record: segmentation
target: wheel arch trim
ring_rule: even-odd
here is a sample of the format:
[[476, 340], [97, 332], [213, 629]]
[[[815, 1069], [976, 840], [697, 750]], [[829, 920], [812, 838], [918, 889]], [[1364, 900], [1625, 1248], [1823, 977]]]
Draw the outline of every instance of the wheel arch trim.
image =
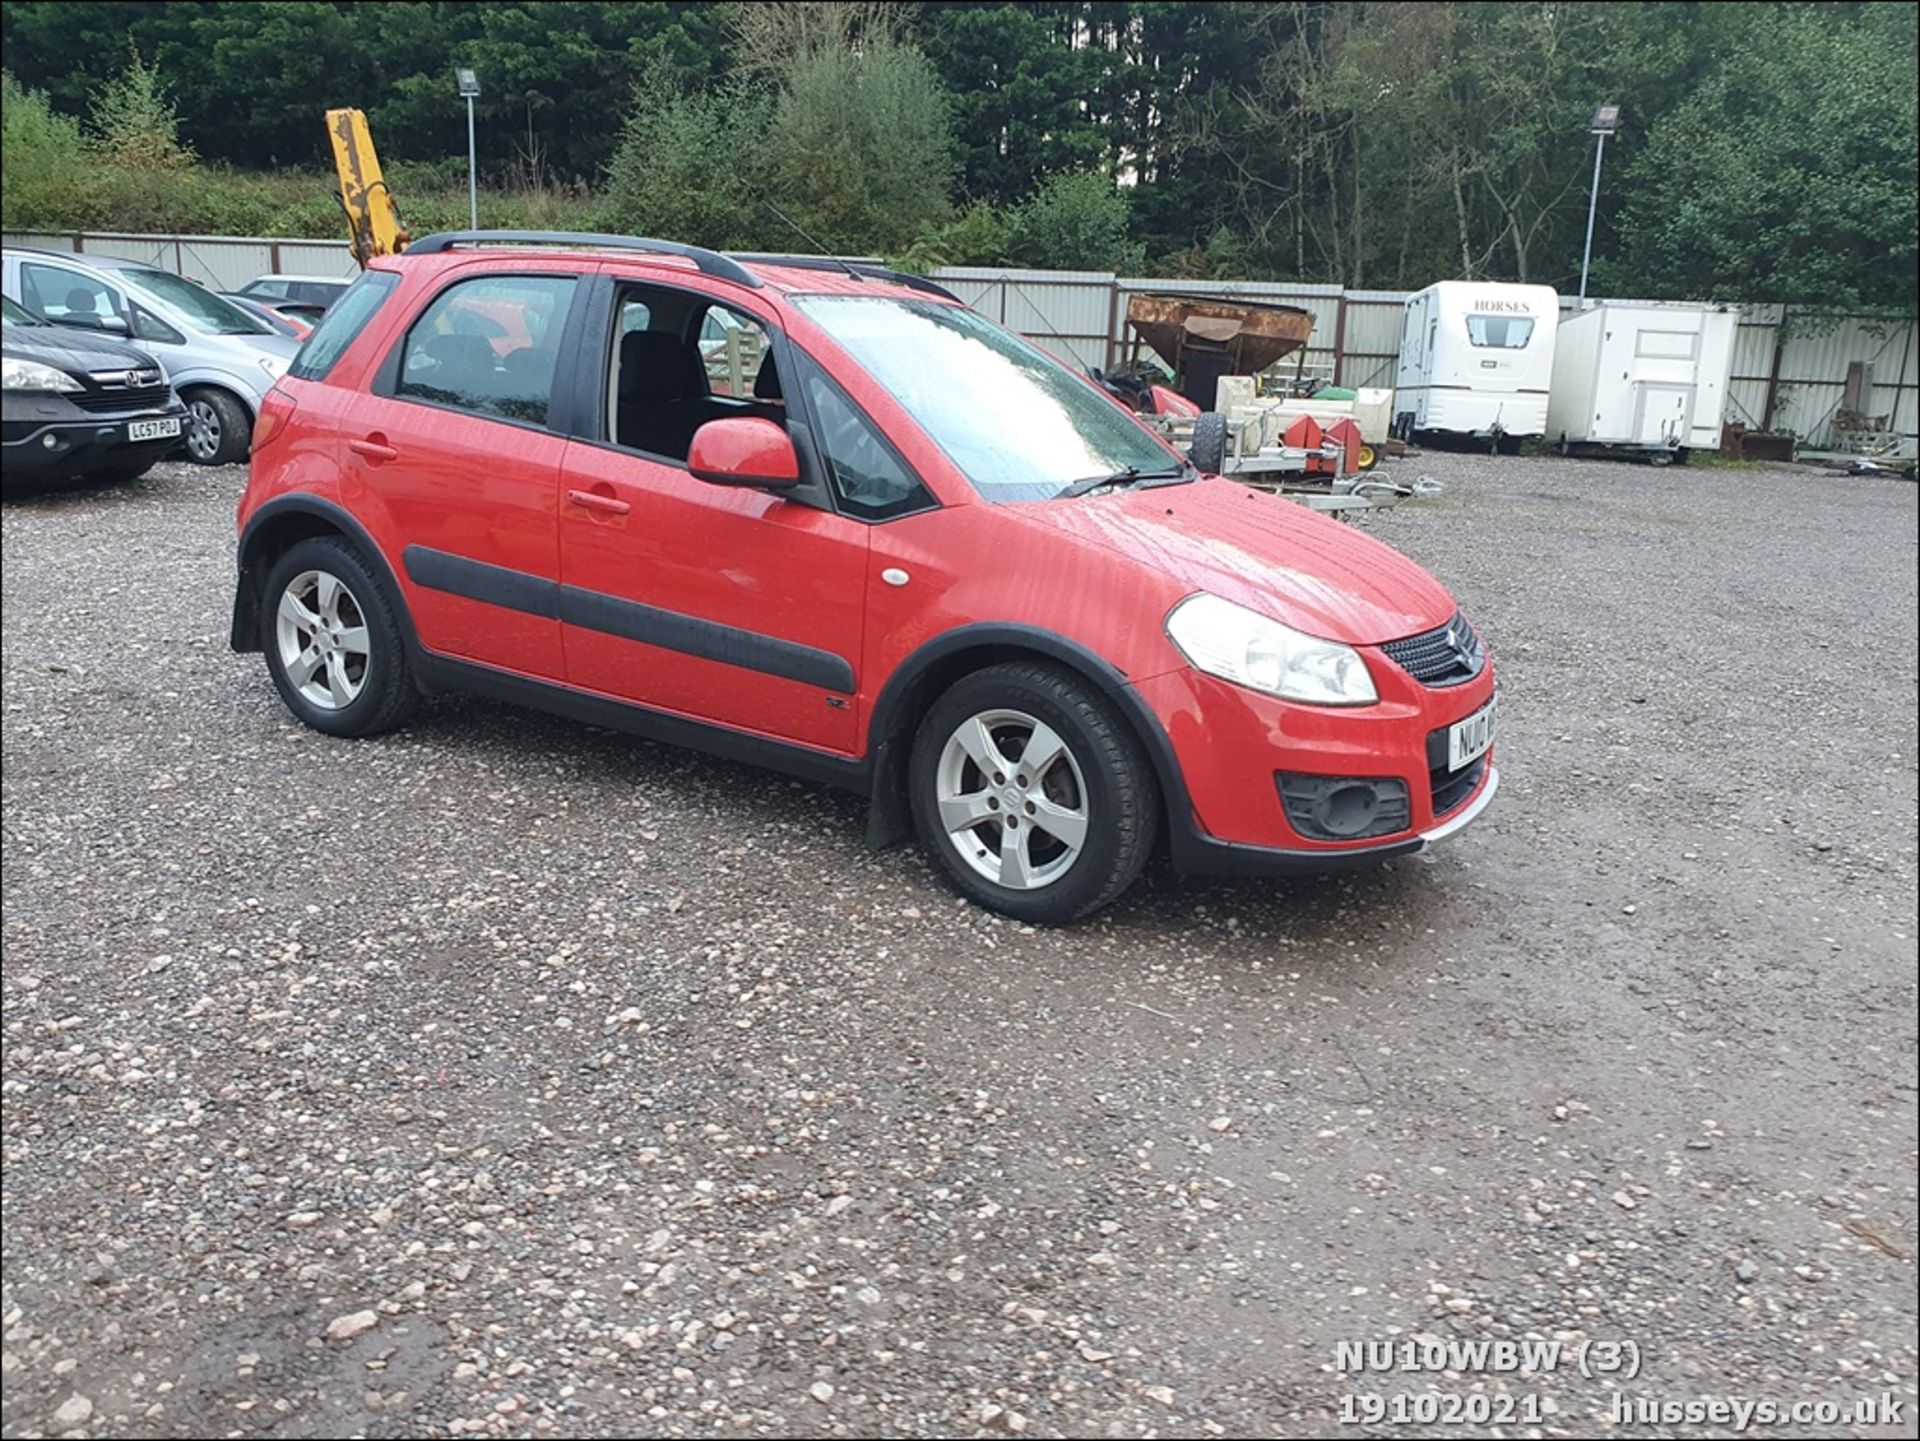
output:
[[950, 664], [976, 653], [980, 664], [963, 667], [950, 678], [1021, 656], [1056, 663], [1092, 684], [1114, 703], [1150, 759], [1176, 859], [1189, 851], [1182, 837], [1193, 830], [1191, 802], [1172, 747], [1157, 718], [1123, 671], [1085, 645], [1046, 628], [1017, 622], [985, 622], [958, 627], [922, 643], [895, 668], [874, 703], [866, 749], [871, 778], [868, 840], [877, 847], [905, 840], [911, 829], [906, 786], [906, 765], [917, 723], [945, 687], [929, 691], [927, 682], [946, 673]]
[[[298, 493], [275, 497], [250, 516], [238, 540], [237, 573], [229, 646], [236, 652], [251, 652], [260, 649], [258, 634], [262, 583], [281, 548], [267, 550], [268, 538], [294, 520], [317, 521], [353, 543], [379, 583], [385, 587], [409, 650], [417, 657], [421, 648], [393, 566], [366, 528], [344, 507], [317, 495]], [[289, 545], [316, 533], [309, 524]]]

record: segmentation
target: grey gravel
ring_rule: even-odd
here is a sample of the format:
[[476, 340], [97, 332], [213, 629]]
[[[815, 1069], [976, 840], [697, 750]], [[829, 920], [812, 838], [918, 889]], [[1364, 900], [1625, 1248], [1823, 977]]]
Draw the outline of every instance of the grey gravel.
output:
[[[1883, 480], [1431, 454], [1396, 466], [1450, 481], [1447, 496], [1365, 521], [1445, 579], [1496, 650], [1503, 677], [1502, 797], [1474, 829], [1430, 856], [1332, 880], [1194, 883], [1157, 871], [1119, 905], [1071, 931], [1035, 932], [955, 901], [913, 851], [866, 852], [857, 802], [782, 778], [475, 701], [438, 701], [403, 735], [349, 744], [295, 726], [253, 658], [226, 649], [237, 472], [165, 466], [137, 484], [12, 499], [4, 506], [4, 1431], [10, 1435], [1323, 1435], [1342, 1395], [1430, 1391], [1543, 1397], [1550, 1434], [1652, 1434], [1609, 1421], [1610, 1395], [1842, 1400], [1915, 1394], [1915, 488]], [[1634, 1340], [1641, 1375], [1338, 1374], [1334, 1344], [1411, 1338]]]

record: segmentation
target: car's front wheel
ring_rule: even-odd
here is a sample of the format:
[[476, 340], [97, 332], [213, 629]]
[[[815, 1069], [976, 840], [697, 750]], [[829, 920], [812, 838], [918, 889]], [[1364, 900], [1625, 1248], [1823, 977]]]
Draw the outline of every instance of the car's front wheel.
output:
[[391, 603], [354, 545], [339, 537], [310, 538], [291, 547], [270, 570], [260, 606], [261, 642], [270, 674], [287, 708], [309, 727], [338, 736], [365, 736], [399, 725], [418, 700], [401, 629]]
[[1009, 663], [973, 673], [956, 682], [930, 709], [918, 732], [909, 769], [912, 806], [921, 840], [962, 895], [1020, 920], [1054, 925], [1078, 919], [1117, 897], [1135, 879], [1151, 851], [1158, 824], [1158, 794], [1149, 762], [1128, 725], [1092, 685], [1069, 673], [1036, 663]]
[[189, 458], [196, 463], [210, 466], [236, 463], [246, 458], [250, 445], [252, 420], [244, 405], [237, 398], [223, 391], [201, 387], [183, 394], [188, 408], [185, 448]]

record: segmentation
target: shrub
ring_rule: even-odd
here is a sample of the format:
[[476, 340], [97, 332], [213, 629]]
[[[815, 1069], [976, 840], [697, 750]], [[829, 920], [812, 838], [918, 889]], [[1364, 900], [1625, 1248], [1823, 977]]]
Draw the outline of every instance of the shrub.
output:
[[4, 168], [4, 186], [0, 186], [0, 219], [8, 231], [76, 228], [94, 222], [98, 214], [97, 175], [90, 163], [80, 128], [74, 120], [54, 112], [43, 94], [24, 89], [11, 74], [0, 72], [0, 168]]
[[1014, 260], [1039, 267], [1136, 273], [1144, 264], [1144, 247], [1128, 238], [1129, 207], [1127, 199], [1105, 175], [1091, 171], [1061, 173], [1050, 178], [1015, 210], [1009, 243]]
[[194, 161], [193, 151], [179, 140], [179, 115], [157, 68], [147, 65], [135, 48], [123, 73], [99, 88], [89, 117], [96, 151], [106, 163], [133, 172], [168, 172], [182, 170]]

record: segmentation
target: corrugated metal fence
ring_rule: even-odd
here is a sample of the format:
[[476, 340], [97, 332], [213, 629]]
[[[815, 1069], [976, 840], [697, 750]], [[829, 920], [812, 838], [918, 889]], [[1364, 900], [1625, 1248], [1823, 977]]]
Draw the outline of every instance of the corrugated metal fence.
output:
[[[1348, 386], [1393, 385], [1406, 293], [1275, 282], [1201, 282], [1122, 277], [1111, 273], [949, 267], [934, 276], [975, 308], [1054, 351], [1095, 366], [1110, 367], [1128, 354], [1127, 297], [1143, 292], [1278, 302], [1310, 310], [1315, 318], [1313, 338], [1298, 363]], [[1894, 321], [1762, 305], [1741, 308], [1727, 418], [1754, 427], [1793, 431], [1810, 448], [1832, 444], [1832, 420], [1841, 403], [1850, 362], [1868, 362], [1874, 373], [1869, 414], [1889, 416], [1910, 455], [1920, 428], [1920, 328], [1912, 317]], [[265, 273], [349, 275], [357, 269], [344, 241], [68, 233], [6, 236], [5, 244], [144, 259], [227, 291]]]

